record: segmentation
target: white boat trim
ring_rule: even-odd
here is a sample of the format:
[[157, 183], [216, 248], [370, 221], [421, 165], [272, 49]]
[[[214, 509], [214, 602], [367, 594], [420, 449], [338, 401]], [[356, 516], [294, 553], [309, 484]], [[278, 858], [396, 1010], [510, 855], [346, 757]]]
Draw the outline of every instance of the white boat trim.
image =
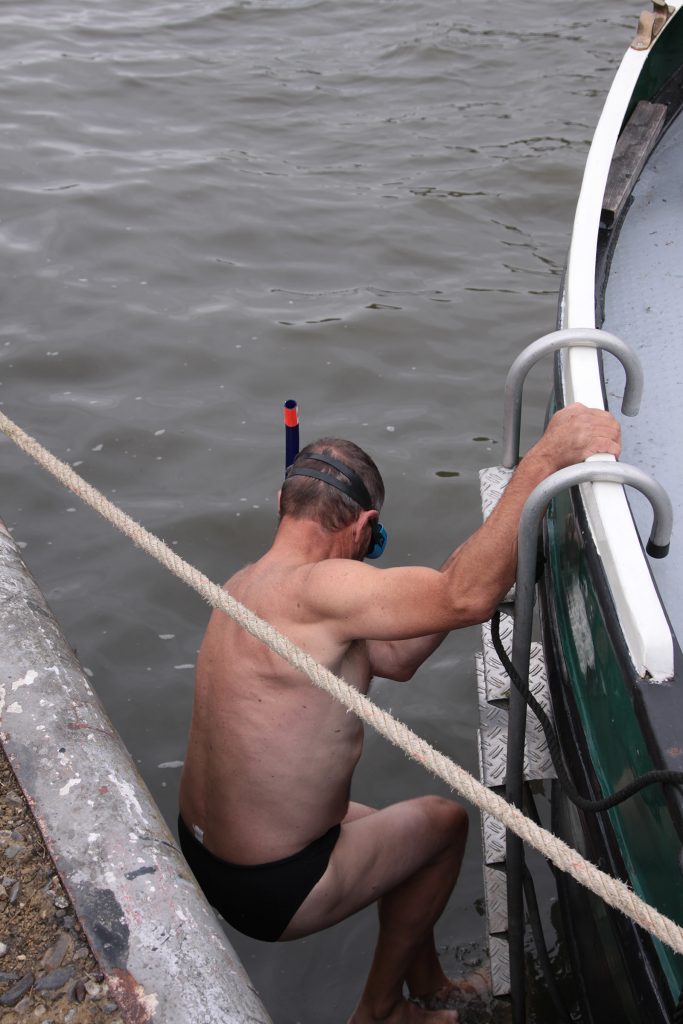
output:
[[[623, 488], [608, 484], [582, 485], [581, 491], [593, 540], [601, 558], [630, 655], [639, 675], [661, 682], [673, 677], [674, 670], [674, 646], [670, 628], [650, 573]], [[649, 52], [630, 48], [622, 60], [605, 103], [589, 152], [576, 211], [569, 254], [560, 327], [595, 328], [595, 290], [596, 254], [602, 202], [613, 152], [632, 94]], [[577, 401], [591, 407], [605, 408], [597, 353], [587, 349], [574, 349], [563, 354], [564, 399], [566, 403]], [[677, 10], [682, 3], [668, 5]]]

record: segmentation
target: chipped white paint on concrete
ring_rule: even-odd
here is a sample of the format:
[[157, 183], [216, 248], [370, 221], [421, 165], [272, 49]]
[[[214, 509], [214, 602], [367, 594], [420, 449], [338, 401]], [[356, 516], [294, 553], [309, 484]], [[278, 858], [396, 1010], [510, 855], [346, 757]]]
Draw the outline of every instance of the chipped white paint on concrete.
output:
[[13, 692], [23, 686], [29, 686], [33, 684], [38, 675], [38, 673], [34, 670], [28, 670], [24, 676], [16, 680], [10, 685]]
[[118, 778], [111, 771], [108, 775], [109, 780], [118, 790], [125, 803], [129, 813], [136, 812], [147, 825], [147, 821], [143, 814], [141, 806], [136, 796], [134, 788], [128, 781]]
[[60, 796], [64, 796], [68, 794], [73, 787], [79, 785], [81, 782], [81, 778], [76, 777], [69, 780], [59, 791]]
[[7, 707], [7, 713], [16, 714], [22, 714], [23, 710], [22, 706], [19, 702], [14, 702]]
[[110, 870], [104, 870], [102, 877], [105, 884], [110, 890], [115, 890], [117, 880], [117, 876]]

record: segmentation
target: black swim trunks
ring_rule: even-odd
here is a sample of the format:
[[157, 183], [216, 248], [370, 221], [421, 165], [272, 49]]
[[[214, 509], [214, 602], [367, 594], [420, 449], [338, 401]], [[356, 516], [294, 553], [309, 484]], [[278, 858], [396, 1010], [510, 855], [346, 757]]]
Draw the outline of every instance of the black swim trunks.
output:
[[214, 855], [203, 846], [179, 816], [178, 829], [181, 850], [205, 896], [229, 924], [248, 936], [266, 941], [277, 941], [315, 885], [324, 874], [342, 828], [338, 825], [297, 853], [277, 861], [256, 865], [233, 864]]

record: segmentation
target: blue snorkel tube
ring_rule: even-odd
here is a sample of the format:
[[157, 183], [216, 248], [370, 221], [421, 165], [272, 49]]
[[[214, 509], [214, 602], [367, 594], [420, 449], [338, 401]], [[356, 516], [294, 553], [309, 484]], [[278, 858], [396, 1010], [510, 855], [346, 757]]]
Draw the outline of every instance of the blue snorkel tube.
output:
[[[329, 474], [313, 469], [297, 469], [291, 474], [316, 478], [340, 490], [366, 511], [373, 507], [367, 489], [362, 481], [353, 470], [336, 460], [318, 453], [311, 452], [309, 457], [313, 461], [321, 462], [331, 466], [347, 477], [348, 483], [336, 479]], [[298, 407], [296, 400], [290, 399], [285, 402], [283, 411], [285, 427], [285, 471], [286, 477], [299, 452], [299, 430]], [[381, 523], [373, 521], [370, 547], [364, 558], [375, 559], [380, 557], [385, 549], [387, 541], [387, 532]]]
[[291, 399], [284, 402], [285, 444], [285, 474], [299, 453], [299, 429], [298, 406], [296, 400]]

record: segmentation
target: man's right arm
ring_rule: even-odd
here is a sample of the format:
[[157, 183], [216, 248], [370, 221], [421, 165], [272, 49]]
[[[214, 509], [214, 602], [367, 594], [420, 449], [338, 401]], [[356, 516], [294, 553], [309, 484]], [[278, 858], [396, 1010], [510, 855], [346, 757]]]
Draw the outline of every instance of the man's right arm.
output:
[[517, 556], [517, 531], [522, 509], [531, 491], [552, 472], [598, 453], [620, 454], [619, 425], [609, 413], [574, 404], [554, 415], [541, 439], [530, 450], [515, 471], [500, 502], [482, 526], [449, 557], [440, 570], [415, 567], [380, 569], [346, 559], [320, 563], [311, 570], [308, 600], [341, 640], [367, 639], [373, 674], [386, 675], [389, 666], [395, 674], [389, 678], [408, 678], [451, 630], [487, 620], [514, 581]]
[[620, 452], [620, 426], [608, 412], [574, 404], [553, 415], [544, 434], [522, 460], [510, 480], [501, 500], [483, 525], [462, 547], [458, 571], [476, 577], [489, 596], [488, 607], [484, 619], [488, 618], [514, 581], [516, 572], [518, 527], [522, 511], [527, 499], [535, 487], [555, 471], [580, 462], [599, 453], [618, 456]]

